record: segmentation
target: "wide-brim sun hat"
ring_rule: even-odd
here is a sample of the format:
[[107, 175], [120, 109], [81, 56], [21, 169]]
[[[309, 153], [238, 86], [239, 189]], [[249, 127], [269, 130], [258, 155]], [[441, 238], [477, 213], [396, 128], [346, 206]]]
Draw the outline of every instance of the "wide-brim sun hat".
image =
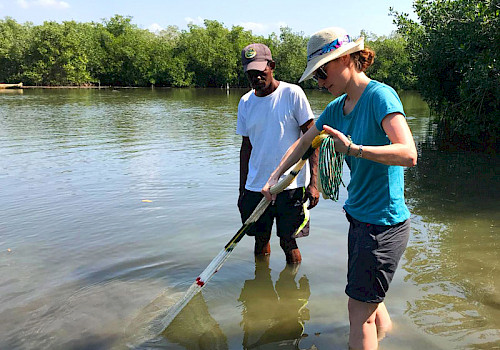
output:
[[320, 67], [328, 62], [345, 55], [359, 51], [364, 50], [364, 38], [361, 37], [354, 41], [347, 33], [344, 29], [337, 27], [331, 27], [320, 30], [312, 35], [308, 42], [307, 49], [307, 65], [305, 70], [299, 81], [299, 83], [305, 80], [312, 78], [314, 72]]

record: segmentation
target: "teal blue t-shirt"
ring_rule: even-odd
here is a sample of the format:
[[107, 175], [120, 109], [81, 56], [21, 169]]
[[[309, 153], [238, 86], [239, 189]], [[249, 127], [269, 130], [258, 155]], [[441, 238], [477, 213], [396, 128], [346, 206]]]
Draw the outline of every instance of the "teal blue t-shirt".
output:
[[[408, 219], [410, 214], [404, 200], [404, 171], [402, 166], [391, 166], [352, 156], [346, 156], [346, 162], [351, 171], [351, 179], [347, 188], [348, 196], [344, 206], [345, 211], [359, 221], [379, 225], [394, 225]], [[391, 143], [381, 125], [383, 118], [391, 113], [398, 112], [405, 115], [402, 104], [396, 92], [390, 86], [372, 80], [367, 86], [351, 113], [344, 115], [343, 109], [345, 94], [337, 98], [328, 105], [316, 122], [317, 130], [323, 130], [323, 125], [328, 125], [351, 137], [353, 144], [372, 146], [387, 145]]]

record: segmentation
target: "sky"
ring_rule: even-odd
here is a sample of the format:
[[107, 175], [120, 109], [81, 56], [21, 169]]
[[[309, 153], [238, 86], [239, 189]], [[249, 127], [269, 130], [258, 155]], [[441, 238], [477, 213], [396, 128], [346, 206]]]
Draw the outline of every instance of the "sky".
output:
[[411, 18], [416, 19], [412, 9], [413, 0], [350, 0], [345, 1], [327, 0], [306, 1], [308, 0], [268, 1], [255, 0], [251, 1], [229, 0], [218, 1], [187, 0], [0, 0], [0, 18], [11, 17], [20, 23], [31, 22], [37, 25], [49, 20], [59, 22], [73, 20], [79, 22], [100, 22], [117, 14], [132, 17], [132, 22], [141, 28], [156, 31], [173, 24], [181, 30], [187, 29], [187, 23], [203, 25], [203, 19], [216, 20], [223, 23], [226, 28], [238, 25], [252, 31], [254, 35], [262, 35], [266, 37], [273, 32], [279, 33], [280, 27], [289, 26], [293, 32], [308, 36], [323, 28], [332, 26], [343, 27], [351, 35], [355, 37], [363, 30], [378, 35], [390, 35], [396, 28], [389, 13], [389, 8], [392, 7], [399, 12], [409, 13]]

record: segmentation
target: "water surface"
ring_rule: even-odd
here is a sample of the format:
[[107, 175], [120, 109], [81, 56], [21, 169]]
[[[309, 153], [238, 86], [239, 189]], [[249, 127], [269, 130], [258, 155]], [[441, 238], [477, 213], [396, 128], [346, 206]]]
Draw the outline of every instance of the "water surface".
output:
[[[178, 298], [241, 226], [236, 206], [241, 138], [235, 134], [237, 104], [244, 90], [192, 89], [125, 89], [114, 90], [30, 90], [0, 95], [0, 349], [97, 349], [122, 348], [132, 335], [129, 327], [146, 328], [149, 321], [147, 311], [159, 312]], [[387, 297], [387, 305], [397, 329], [381, 342], [380, 349], [500, 349], [500, 311], [498, 158], [464, 153], [442, 153], [424, 145], [430, 120], [428, 108], [415, 93], [402, 93], [402, 100], [421, 155], [417, 166], [406, 171], [407, 200], [412, 212], [413, 225], [411, 240]], [[224, 266], [157, 342], [142, 347], [174, 349], [237, 349], [246, 348], [325, 349], [345, 349], [349, 332], [345, 293], [347, 224], [341, 209], [347, 193], [342, 188], [339, 203], [323, 200], [312, 213], [311, 236], [298, 241], [304, 261], [298, 270], [287, 268], [277, 239], [273, 239], [270, 261], [254, 262], [252, 239], [244, 238]], [[314, 113], [318, 116], [331, 99], [329, 94], [318, 91], [307, 91]]]

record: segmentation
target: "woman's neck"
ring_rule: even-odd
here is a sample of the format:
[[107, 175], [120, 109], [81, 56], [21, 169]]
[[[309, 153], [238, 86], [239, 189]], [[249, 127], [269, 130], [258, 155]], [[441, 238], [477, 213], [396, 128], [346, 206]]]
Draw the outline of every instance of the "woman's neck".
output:
[[368, 78], [364, 72], [357, 72], [353, 67], [353, 70], [350, 81], [347, 83], [346, 90], [347, 95], [346, 99], [355, 104], [360, 98], [366, 87], [371, 80], [372, 79]]

